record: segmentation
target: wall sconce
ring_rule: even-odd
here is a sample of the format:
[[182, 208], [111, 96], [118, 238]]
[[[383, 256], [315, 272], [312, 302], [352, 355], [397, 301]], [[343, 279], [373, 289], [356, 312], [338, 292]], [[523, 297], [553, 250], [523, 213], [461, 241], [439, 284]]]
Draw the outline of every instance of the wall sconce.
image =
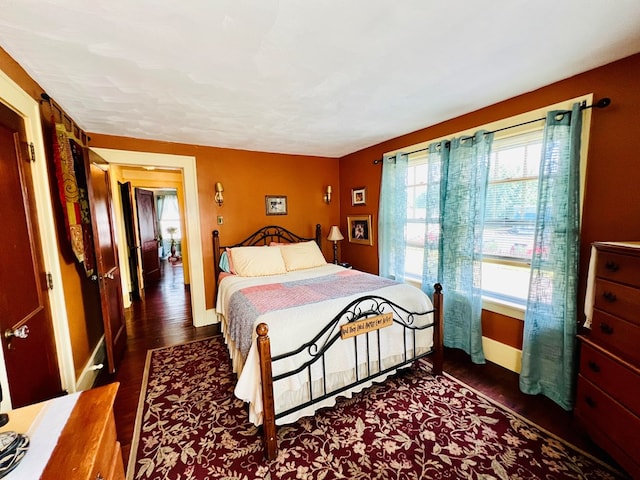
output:
[[222, 183], [220, 182], [216, 182], [215, 185], [215, 202], [221, 207], [224, 201], [223, 194], [224, 189]]
[[331, 227], [330, 232], [327, 238], [329, 241], [333, 241], [334, 243], [333, 249], [334, 257], [333, 263], [336, 264], [338, 263], [337, 254], [337, 242], [343, 240], [344, 238], [340, 231], [339, 227], [335, 225]]
[[324, 194], [324, 201], [325, 203], [330, 204], [331, 203], [332, 189], [331, 185], [329, 185], [326, 187], [326, 191]]

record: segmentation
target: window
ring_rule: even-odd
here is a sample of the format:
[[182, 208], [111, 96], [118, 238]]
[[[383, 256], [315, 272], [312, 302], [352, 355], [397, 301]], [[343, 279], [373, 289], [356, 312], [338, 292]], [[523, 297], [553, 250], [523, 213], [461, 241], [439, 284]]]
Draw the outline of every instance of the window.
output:
[[426, 227], [426, 217], [427, 159], [426, 152], [420, 152], [409, 156], [407, 175], [407, 213], [406, 234], [405, 275], [417, 281], [421, 280]]
[[[535, 227], [538, 180], [543, 131], [540, 125], [532, 131], [514, 134], [507, 132], [493, 142], [488, 184], [483, 241], [483, 264], [482, 279], [484, 295], [497, 301], [525, 306], [529, 281], [529, 269], [531, 260]], [[439, 219], [427, 222], [426, 196], [427, 192], [427, 170], [428, 154], [424, 151], [409, 155], [407, 174], [407, 203], [405, 276], [416, 281], [421, 280], [425, 245], [437, 240], [437, 230], [426, 226], [437, 223]]]
[[182, 234], [181, 235], [180, 214], [177, 195], [174, 191], [164, 191], [155, 195], [156, 203], [156, 211], [158, 218], [158, 228], [161, 239], [161, 248], [159, 253], [161, 257], [165, 257], [171, 254], [172, 244], [179, 253]]
[[[592, 96], [584, 96], [473, 129], [473, 131], [483, 129], [496, 131], [492, 145], [483, 237], [483, 254], [482, 285], [485, 308], [522, 318], [528, 295], [536, 220], [538, 189], [538, 177], [544, 128], [544, 121], [534, 121], [545, 117], [547, 111], [558, 109], [570, 109], [573, 103], [585, 101], [590, 105]], [[407, 215], [405, 227], [405, 277], [412, 282], [421, 282], [425, 249], [435, 248], [439, 235], [439, 218], [430, 218], [427, 203], [427, 192], [428, 154], [425, 148], [430, 142], [403, 149], [415, 152], [408, 155], [407, 185]], [[582, 147], [581, 158], [586, 159], [590, 120], [590, 110], [585, 110], [583, 114]], [[581, 188], [583, 192], [586, 162], [581, 163]], [[447, 136], [450, 138], [464, 136], [471, 132], [460, 132]]]
[[490, 164], [483, 239], [483, 259], [482, 282], [484, 296], [522, 306], [525, 306], [529, 285], [529, 268], [532, 256], [537, 207], [538, 181], [543, 132], [541, 128], [530, 132], [496, 138], [493, 143]]

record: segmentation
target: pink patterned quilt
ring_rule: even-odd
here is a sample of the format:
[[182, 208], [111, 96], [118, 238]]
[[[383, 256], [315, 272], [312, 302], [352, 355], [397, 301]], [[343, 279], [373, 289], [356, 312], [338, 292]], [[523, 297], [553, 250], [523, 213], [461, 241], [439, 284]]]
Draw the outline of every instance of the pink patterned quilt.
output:
[[386, 287], [397, 284], [397, 282], [371, 274], [355, 270], [347, 270], [320, 277], [301, 280], [253, 286], [244, 288], [231, 295], [229, 313], [229, 334], [245, 358], [251, 346], [254, 325], [259, 316], [265, 313], [349, 296], [358, 293], [365, 295], [370, 292]]

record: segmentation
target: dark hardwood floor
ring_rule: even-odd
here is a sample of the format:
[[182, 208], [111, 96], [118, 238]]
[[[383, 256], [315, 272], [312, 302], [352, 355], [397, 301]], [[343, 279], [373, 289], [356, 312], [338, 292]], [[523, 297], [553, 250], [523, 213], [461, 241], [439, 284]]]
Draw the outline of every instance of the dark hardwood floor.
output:
[[[114, 411], [118, 438], [121, 443], [125, 465], [128, 460], [147, 353], [151, 349], [177, 344], [208, 337], [220, 333], [217, 325], [197, 328], [192, 325], [189, 293], [183, 282], [183, 266], [164, 263], [161, 283], [147, 288], [144, 300], [135, 302], [127, 312], [127, 349], [118, 371], [112, 375], [104, 374], [99, 377], [98, 385], [116, 381], [121, 383], [115, 403]], [[583, 450], [607, 461], [606, 455], [594, 445], [574, 421], [571, 412], [567, 412], [546, 397], [525, 395], [519, 391], [517, 374], [494, 364], [474, 365], [463, 351], [451, 349], [445, 349], [445, 371], [470, 386], [478, 390], [558, 436], [567, 440]]]
[[120, 385], [114, 407], [117, 434], [122, 448], [123, 458], [126, 468], [134, 429], [135, 421], [148, 350], [209, 337], [220, 332], [217, 325], [195, 328], [192, 323], [190, 296], [188, 288], [184, 286], [183, 264], [174, 265], [164, 261], [162, 267], [161, 280], [157, 285], [147, 286], [144, 300], [134, 301], [132, 307], [126, 310], [127, 348], [118, 370], [113, 375], [103, 374], [97, 379], [97, 385], [118, 381]]

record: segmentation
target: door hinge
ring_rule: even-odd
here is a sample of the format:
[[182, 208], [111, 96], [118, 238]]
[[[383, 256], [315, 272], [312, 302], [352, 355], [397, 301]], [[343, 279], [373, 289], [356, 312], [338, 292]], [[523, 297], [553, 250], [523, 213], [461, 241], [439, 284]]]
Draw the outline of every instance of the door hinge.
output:
[[53, 290], [53, 281], [52, 274], [48, 272], [46, 274], [46, 283], [47, 287], [49, 290]]
[[35, 148], [33, 143], [31, 142], [29, 145], [30, 155], [31, 161], [35, 163], [36, 159], [35, 154]]

